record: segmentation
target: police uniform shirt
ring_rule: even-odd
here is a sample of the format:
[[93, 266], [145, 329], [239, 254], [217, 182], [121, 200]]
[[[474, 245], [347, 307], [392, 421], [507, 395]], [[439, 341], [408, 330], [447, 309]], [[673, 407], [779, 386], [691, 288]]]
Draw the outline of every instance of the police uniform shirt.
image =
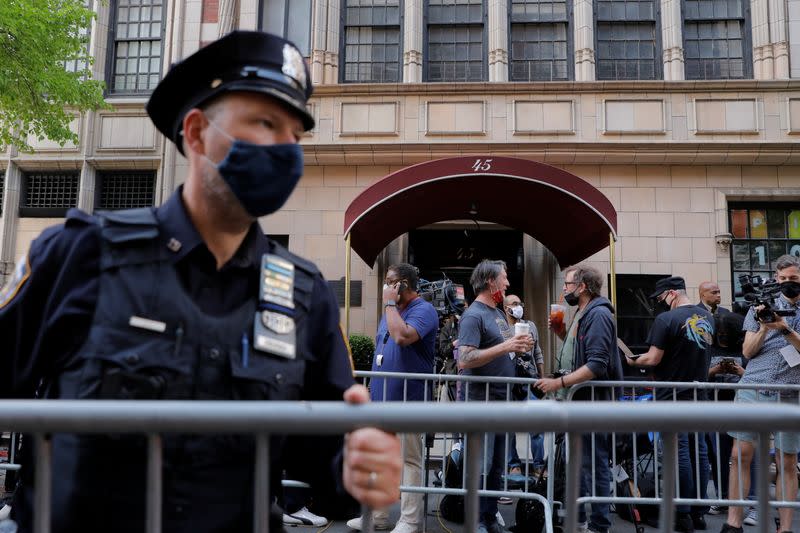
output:
[[[5, 342], [0, 354], [0, 398], [30, 398], [42, 394], [40, 383], [53, 383], [58, 375], [77, 359], [77, 353], [86, 341], [98, 299], [101, 249], [101, 230], [87, 214], [69, 219], [65, 224], [47, 229], [32, 244], [27, 257], [22, 260], [0, 296], [0, 336]], [[156, 210], [161, 244], [171, 251], [172, 262], [185, 291], [202, 311], [210, 315], [220, 315], [230, 312], [249, 299], [258, 299], [262, 255], [273, 251], [277, 245], [263, 235], [255, 222], [234, 257], [218, 271], [215, 259], [192, 224], [185, 209], [179, 189], [167, 202]], [[306, 318], [309, 329], [307, 353], [312, 354], [305, 367], [303, 400], [341, 400], [343, 391], [354, 383], [349, 355], [339, 324], [339, 310], [332, 291], [318, 273], [313, 280], [312, 305]], [[49, 390], [44, 395], [58, 398], [58, 391]]]

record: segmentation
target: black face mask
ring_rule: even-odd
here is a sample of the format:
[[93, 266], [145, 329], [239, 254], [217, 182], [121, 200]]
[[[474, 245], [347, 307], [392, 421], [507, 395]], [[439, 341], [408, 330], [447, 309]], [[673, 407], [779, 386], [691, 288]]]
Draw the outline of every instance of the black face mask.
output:
[[564, 299], [567, 304], [571, 306], [575, 306], [578, 305], [579, 301], [579, 296], [574, 293], [576, 292], [572, 292], [564, 295]]
[[656, 302], [656, 311], [661, 311], [665, 312], [671, 310], [671, 307], [666, 298], [663, 298], [665, 299]]
[[780, 284], [780, 288], [783, 295], [791, 299], [795, 298], [800, 295], [800, 283], [793, 281], [788, 281]]

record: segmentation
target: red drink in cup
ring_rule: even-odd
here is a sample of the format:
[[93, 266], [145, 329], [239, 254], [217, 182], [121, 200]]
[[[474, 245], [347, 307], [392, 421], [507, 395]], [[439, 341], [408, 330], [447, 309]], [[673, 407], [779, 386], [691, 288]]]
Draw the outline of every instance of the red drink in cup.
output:
[[558, 304], [550, 304], [550, 314], [549, 316], [552, 329], [558, 331], [562, 329], [564, 322], [565, 306]]

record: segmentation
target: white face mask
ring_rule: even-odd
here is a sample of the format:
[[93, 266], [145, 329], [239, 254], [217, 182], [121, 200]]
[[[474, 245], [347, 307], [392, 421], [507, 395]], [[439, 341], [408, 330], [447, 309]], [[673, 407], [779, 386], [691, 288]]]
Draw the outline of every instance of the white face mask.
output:
[[510, 315], [514, 318], [518, 320], [522, 318], [523, 314], [523, 308], [520, 306], [514, 306], [510, 308]]

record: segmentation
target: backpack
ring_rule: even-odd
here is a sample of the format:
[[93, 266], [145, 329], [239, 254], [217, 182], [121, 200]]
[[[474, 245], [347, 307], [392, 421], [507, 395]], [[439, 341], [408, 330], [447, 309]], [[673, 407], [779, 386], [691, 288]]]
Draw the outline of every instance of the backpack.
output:
[[[454, 448], [447, 456], [445, 460], [444, 475], [444, 486], [447, 488], [461, 488], [463, 485], [463, 460], [461, 448]], [[441, 500], [439, 506], [439, 510], [441, 515], [444, 519], [454, 523], [463, 524], [465, 515], [464, 502], [463, 496], [450, 494], [446, 494]]]
[[[510, 528], [513, 533], [541, 533], [545, 526], [545, 514], [543, 505], [539, 500], [533, 499], [527, 499], [519, 498], [515, 511], [515, 525]], [[547, 491], [547, 478], [541, 476], [535, 484], [530, 488], [531, 492], [539, 494], [546, 497]]]

